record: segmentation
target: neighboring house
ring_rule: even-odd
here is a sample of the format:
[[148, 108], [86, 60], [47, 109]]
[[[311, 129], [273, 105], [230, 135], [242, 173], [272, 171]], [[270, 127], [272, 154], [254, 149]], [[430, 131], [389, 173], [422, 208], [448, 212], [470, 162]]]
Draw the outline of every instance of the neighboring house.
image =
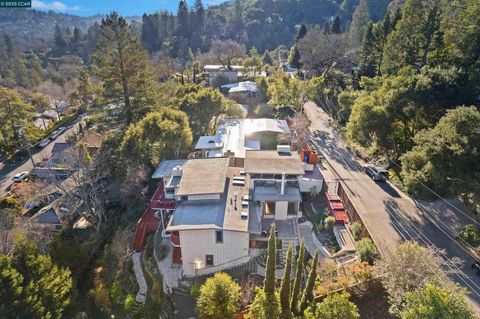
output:
[[227, 84], [221, 86], [220, 89], [227, 97], [241, 104], [253, 105], [257, 103], [257, 86], [255, 82], [249, 81]]
[[58, 114], [55, 110], [45, 110], [41, 115], [42, 118], [48, 119], [54, 121], [59, 121]]
[[53, 202], [40, 210], [28, 220], [35, 229], [44, 231], [53, 232], [58, 231], [62, 229], [62, 224], [64, 221], [64, 217], [69, 210], [61, 205], [60, 200], [57, 199]]
[[[265, 241], [272, 222], [276, 223], [280, 238], [287, 244], [292, 241], [297, 245], [299, 236], [297, 218], [301, 217], [300, 204], [302, 200], [301, 190], [306, 166], [297, 153], [290, 151], [289, 146], [278, 146], [277, 150], [262, 151], [258, 150], [246, 150], [244, 161], [237, 161], [232, 157], [209, 158], [168, 161], [161, 162], [153, 177], [162, 179], [164, 198], [174, 198], [177, 204], [172, 207], [173, 212], [162, 235], [169, 237], [173, 248], [172, 263], [181, 265], [185, 276], [194, 276], [220, 271], [247, 262], [250, 258], [250, 247], [256, 247], [260, 241]], [[309, 176], [308, 183], [314, 182], [320, 192], [323, 183], [322, 179], [314, 180], [314, 176]], [[171, 213], [165, 209], [162, 213]]]
[[290, 133], [288, 125], [286, 121], [272, 119], [262, 118], [260, 119], [229, 119], [221, 122], [217, 130], [215, 135], [209, 136], [200, 136], [194, 149], [201, 151], [201, 157], [229, 157], [244, 158], [247, 150], [271, 149], [276, 147], [278, 138]]
[[[53, 147], [51, 151], [51, 155], [50, 159], [46, 163], [46, 167], [74, 167], [78, 159], [78, 154], [79, 150], [74, 144], [70, 143], [60, 142], [56, 142]], [[95, 156], [101, 144], [100, 138], [94, 133], [87, 133], [80, 141], [85, 145], [90, 156]]]
[[222, 65], [205, 65], [204, 70], [208, 75], [208, 80], [209, 86], [215, 86], [213, 87], [219, 86], [226, 83], [231, 83], [238, 82], [242, 74], [240, 70], [243, 70], [243, 66], [233, 65], [228, 68]]
[[38, 128], [42, 130], [46, 130], [50, 124], [50, 120], [48, 117], [47, 119], [43, 118], [37, 118], [34, 122], [33, 124]]

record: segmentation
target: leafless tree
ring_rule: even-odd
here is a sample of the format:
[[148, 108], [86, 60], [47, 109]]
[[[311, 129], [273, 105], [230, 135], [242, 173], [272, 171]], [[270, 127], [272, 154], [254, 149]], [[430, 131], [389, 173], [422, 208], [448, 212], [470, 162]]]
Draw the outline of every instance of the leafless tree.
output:
[[308, 31], [304, 38], [301, 39], [298, 44], [298, 48], [304, 68], [309, 72], [315, 74], [320, 74], [335, 64], [337, 68], [344, 70], [352, 66], [349, 57], [348, 59], [347, 39], [344, 34], [326, 34], [318, 27]]
[[14, 214], [6, 209], [0, 209], [0, 254], [6, 255], [10, 255], [13, 251], [13, 235], [15, 222], [14, 219]]
[[255, 282], [251, 276], [249, 275], [242, 277], [242, 278], [240, 282], [241, 291], [240, 300], [243, 307], [244, 308], [245, 308], [252, 303], [255, 295], [255, 286], [256, 288]]
[[231, 65], [234, 58], [242, 58], [246, 56], [245, 50], [246, 52], [245, 46], [231, 40], [222, 41], [220, 40], [214, 40], [212, 44], [210, 51], [216, 58], [218, 62], [228, 69], [230, 69]]

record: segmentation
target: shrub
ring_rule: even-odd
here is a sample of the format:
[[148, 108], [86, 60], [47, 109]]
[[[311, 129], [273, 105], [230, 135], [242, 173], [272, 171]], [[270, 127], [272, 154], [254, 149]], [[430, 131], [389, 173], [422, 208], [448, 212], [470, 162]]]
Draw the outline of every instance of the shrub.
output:
[[131, 312], [135, 303], [135, 298], [132, 294], [128, 294], [125, 299], [124, 306], [124, 308], [127, 312]]
[[200, 291], [201, 285], [197, 283], [195, 284], [193, 284], [190, 289], [190, 295], [193, 297], [191, 298], [197, 299], [200, 295]]
[[478, 241], [479, 239], [479, 233], [478, 231], [473, 224], [469, 224], [465, 226], [463, 230], [461, 230], [459, 234], [462, 239], [471, 244]]
[[221, 319], [232, 318], [238, 311], [240, 307], [240, 286], [232, 280], [232, 279], [228, 274], [222, 273], [216, 273], [213, 278], [208, 278], [204, 284], [200, 287], [200, 294], [197, 300], [197, 312], [200, 318], [211, 319]]
[[330, 216], [325, 219], [325, 227], [328, 231], [332, 231], [335, 223], [335, 217], [331, 216]]
[[361, 239], [362, 226], [360, 222], [358, 221], [356, 221], [352, 223], [350, 229], [351, 227], [352, 234], [355, 241], [357, 241]]
[[374, 244], [371, 239], [367, 238], [362, 238], [364, 239], [359, 240], [356, 244], [357, 251], [362, 262], [367, 262], [372, 265], [376, 254], [376, 248]]

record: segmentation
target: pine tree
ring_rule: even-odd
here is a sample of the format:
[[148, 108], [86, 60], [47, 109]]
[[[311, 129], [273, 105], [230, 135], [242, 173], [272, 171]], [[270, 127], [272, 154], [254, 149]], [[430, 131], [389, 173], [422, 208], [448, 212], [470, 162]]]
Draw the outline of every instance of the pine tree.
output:
[[183, 38], [188, 40], [189, 38], [190, 33], [189, 18], [189, 12], [187, 4], [185, 0], [180, 0], [178, 7], [176, 21], [176, 35]]
[[291, 293], [290, 289], [291, 283], [292, 258], [293, 252], [293, 246], [291, 242], [287, 252], [286, 261], [286, 265], [284, 270], [284, 274], [281, 285], [280, 292], [281, 314], [281, 318], [286, 319], [291, 319], [290, 297]]
[[298, 301], [300, 296], [300, 292], [302, 281], [302, 277], [304, 269], [304, 255], [305, 251], [304, 242], [303, 239], [300, 244], [300, 246], [296, 263], [296, 270], [295, 279], [293, 287], [292, 292], [290, 307], [292, 311], [296, 314], [298, 314]]
[[305, 25], [303, 24], [302, 24], [297, 34], [296, 38], [296, 42], [297, 42], [303, 38], [306, 34], [307, 33], [307, 29]]
[[66, 53], [67, 45], [67, 41], [64, 33], [58, 24], [55, 26], [54, 37], [54, 51], [56, 56], [60, 56]]
[[376, 49], [376, 38], [373, 31], [373, 23], [369, 23], [366, 30], [363, 38], [361, 47], [360, 52], [360, 75], [364, 76], [373, 77], [377, 74], [376, 69], [377, 52]]
[[156, 93], [155, 82], [151, 71], [149, 67], [148, 54], [141, 46], [139, 39], [136, 35], [134, 30], [129, 26], [124, 18], [113, 12], [103, 19], [98, 35], [97, 48], [93, 56], [94, 61], [98, 75], [102, 78], [104, 90], [104, 96], [108, 99], [115, 101], [122, 100], [124, 110], [122, 120], [127, 126], [131, 123], [138, 120], [151, 110], [156, 104]]
[[359, 48], [363, 37], [364, 32], [369, 22], [371, 21], [368, 9], [368, 4], [367, 0], [360, 0], [359, 4], [354, 13], [349, 28], [349, 35], [351, 43], [352, 48]]
[[44, 71], [42, 67], [41, 63], [38, 57], [34, 52], [30, 52], [30, 72], [31, 84], [34, 86], [38, 85], [39, 83], [43, 81], [44, 75]]
[[307, 280], [299, 307], [299, 312], [302, 314], [307, 307], [309, 302], [313, 301], [313, 296], [314, 298], [313, 291], [315, 286], [315, 282], [317, 274], [317, 270], [318, 258], [319, 254], [317, 249], [315, 254]]
[[88, 107], [93, 96], [93, 90], [88, 72], [84, 67], [80, 72], [79, 77], [79, 82], [77, 90], [79, 98], [81, 102], [81, 107], [82, 111], [85, 111]]
[[265, 273], [264, 286], [264, 290], [268, 298], [274, 295], [275, 291], [276, 279], [276, 273], [275, 275], [276, 267], [276, 241], [275, 228], [275, 224], [272, 224], [268, 241], [268, 251], [266, 268]]
[[289, 56], [289, 63], [292, 67], [296, 68], [300, 68], [301, 67], [300, 56], [299, 50], [298, 50], [296, 45], [293, 45], [290, 51]]
[[334, 18], [333, 23], [332, 21], [331, 32], [334, 34], [338, 34], [342, 33], [341, 20], [340, 16], [337, 14]]

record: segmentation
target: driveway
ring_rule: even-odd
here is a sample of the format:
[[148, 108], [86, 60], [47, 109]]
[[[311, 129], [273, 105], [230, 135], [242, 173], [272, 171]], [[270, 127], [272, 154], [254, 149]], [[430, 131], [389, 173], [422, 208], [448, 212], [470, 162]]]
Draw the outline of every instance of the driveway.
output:
[[[25, 171], [31, 172], [33, 165], [29, 157], [25, 157], [20, 161], [13, 163], [7, 164], [3, 162], [0, 162], [0, 197], [6, 193], [6, 189], [12, 184], [12, 179], [15, 174]], [[40, 150], [33, 154], [34, 163], [38, 163], [50, 158], [52, 149], [55, 142], [65, 142], [66, 138], [70, 135], [75, 134], [78, 130], [78, 123], [82, 120], [78, 116], [73, 122], [66, 127], [66, 131], [49, 144], [44, 148]], [[85, 127], [84, 123], [81, 124]], [[32, 152], [36, 152], [33, 149]]]
[[[363, 163], [348, 149], [346, 143], [337, 131], [333, 128], [329, 116], [313, 102], [307, 102], [304, 106], [305, 112], [311, 122], [311, 128], [314, 142], [322, 153], [337, 179], [341, 182], [379, 250], [384, 254], [392, 250], [404, 240], [414, 240], [425, 246], [438, 250], [438, 254], [446, 260], [459, 260], [462, 265], [452, 262], [447, 263], [447, 270], [453, 272], [452, 279], [467, 289], [468, 293], [468, 298], [476, 312], [480, 315], [480, 279], [470, 270], [470, 265], [474, 259], [454, 238], [451, 233], [445, 230], [435, 217], [442, 214], [434, 215], [395, 187], [389, 183], [376, 183], [363, 172], [362, 167]], [[468, 212], [459, 212], [459, 214], [468, 214]]]

